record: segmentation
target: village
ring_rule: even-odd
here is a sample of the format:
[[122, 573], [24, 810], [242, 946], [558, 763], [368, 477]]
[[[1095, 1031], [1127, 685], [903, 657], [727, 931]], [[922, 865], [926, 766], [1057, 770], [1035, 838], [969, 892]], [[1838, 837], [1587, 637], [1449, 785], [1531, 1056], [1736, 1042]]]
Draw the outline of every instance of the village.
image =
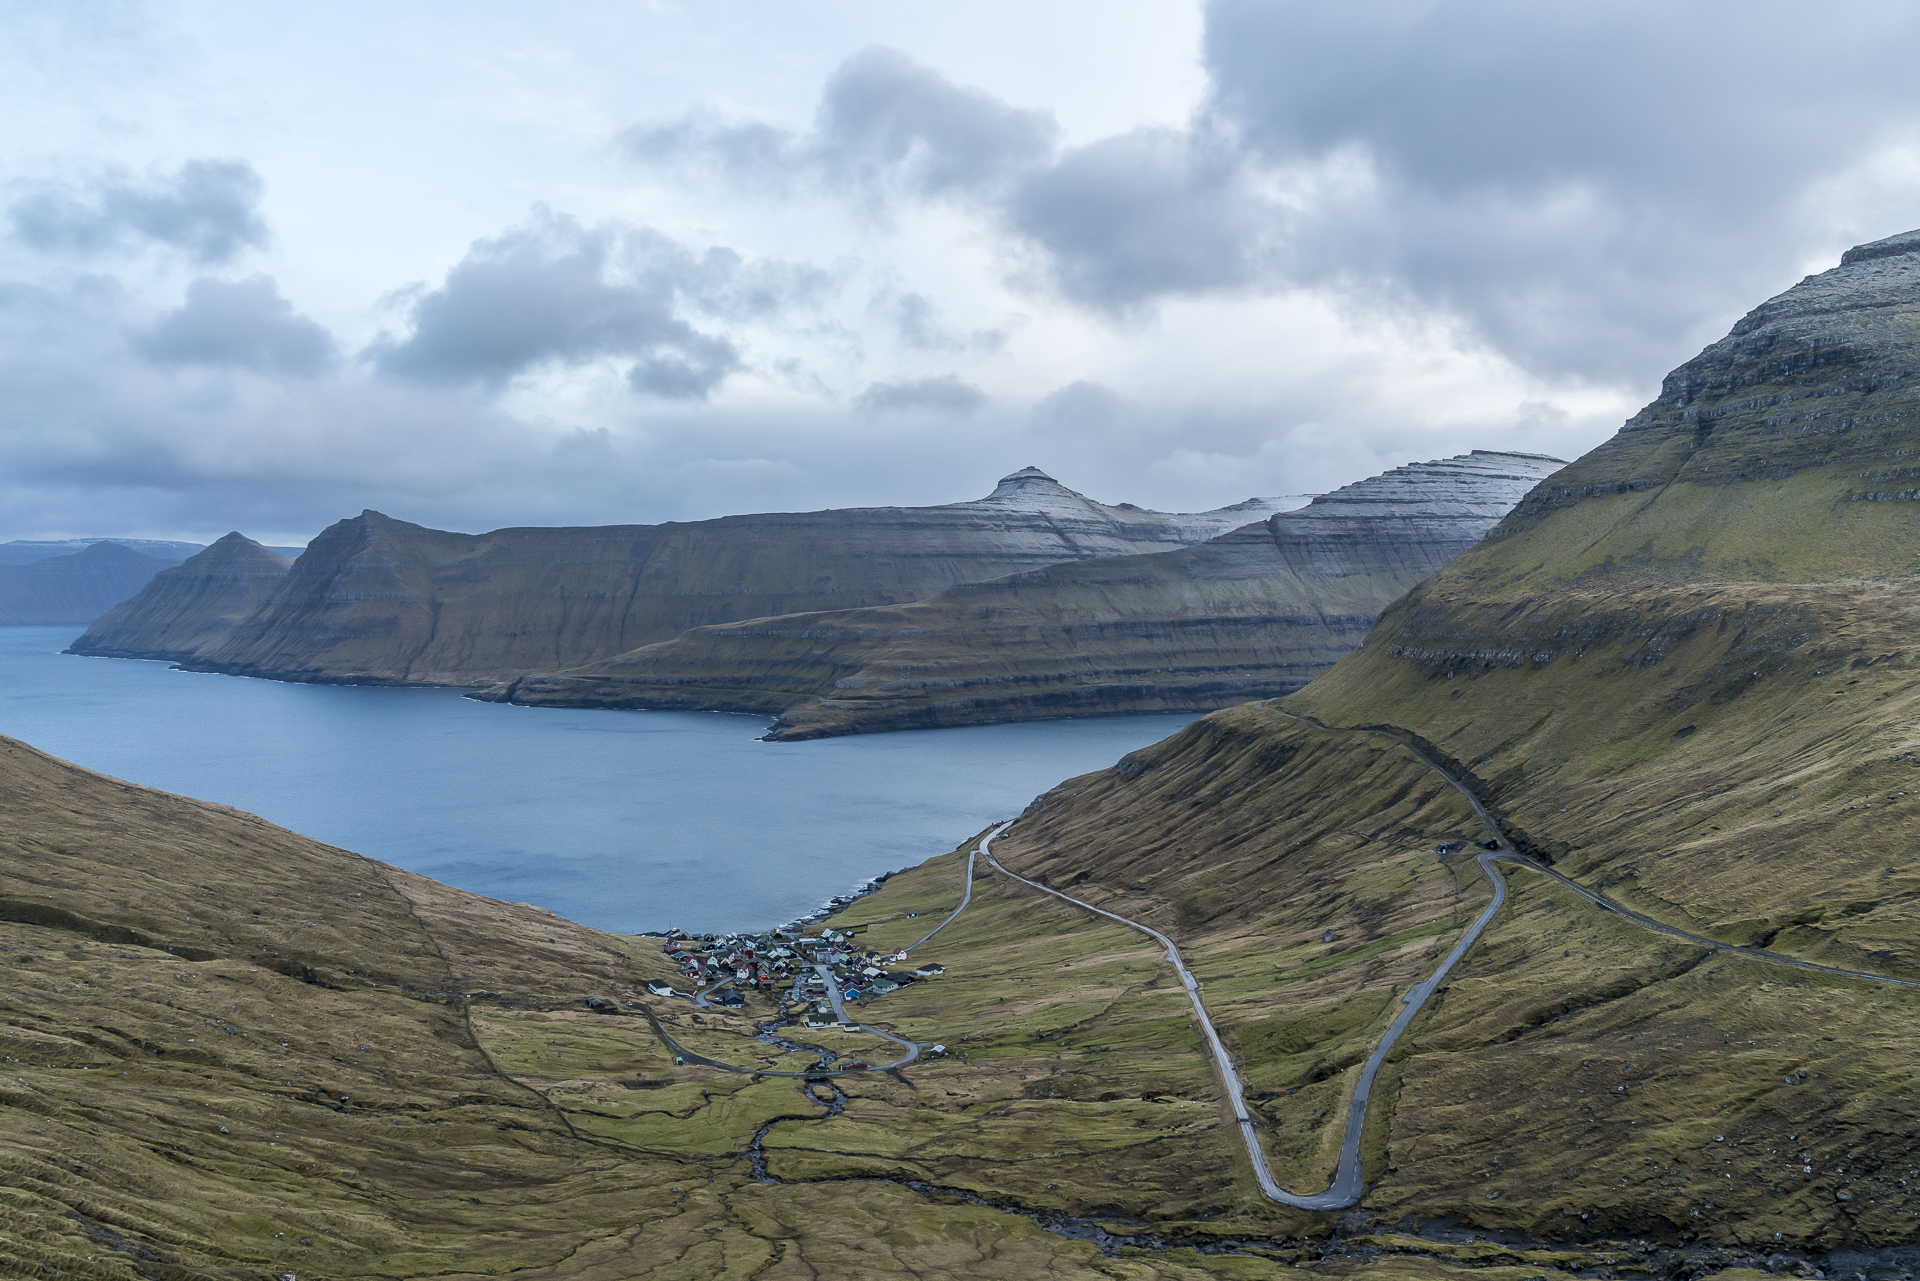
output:
[[846, 931], [827, 928], [812, 936], [776, 929], [763, 934], [669, 935], [661, 949], [689, 979], [693, 991], [683, 993], [659, 979], [647, 985], [655, 996], [682, 996], [701, 1006], [743, 1007], [747, 993], [758, 991], [781, 1003], [802, 1007], [805, 1026], [824, 1027], [850, 1023], [843, 1004], [856, 1001], [862, 1008], [872, 999], [945, 972], [940, 964], [920, 964], [909, 969], [906, 949], [883, 953], [863, 946], [856, 939], [862, 928]]

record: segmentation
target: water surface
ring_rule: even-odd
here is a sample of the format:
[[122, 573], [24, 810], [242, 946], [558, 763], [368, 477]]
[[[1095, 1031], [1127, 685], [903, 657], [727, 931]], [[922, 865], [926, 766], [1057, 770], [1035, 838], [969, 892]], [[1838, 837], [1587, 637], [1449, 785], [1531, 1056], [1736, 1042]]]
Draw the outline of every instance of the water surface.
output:
[[71, 627], [0, 627], [0, 731], [55, 755], [124, 779], [244, 809], [308, 835], [484, 895], [547, 907], [586, 924], [622, 932], [673, 925], [700, 930], [747, 929], [789, 920], [866, 879], [943, 852], [1064, 778], [1105, 766], [1189, 722], [1185, 715], [1087, 719], [850, 737], [798, 744], [762, 744], [765, 718], [714, 714], [527, 709], [472, 702], [451, 691], [301, 685], [172, 671], [165, 663], [61, 656], [78, 630]]

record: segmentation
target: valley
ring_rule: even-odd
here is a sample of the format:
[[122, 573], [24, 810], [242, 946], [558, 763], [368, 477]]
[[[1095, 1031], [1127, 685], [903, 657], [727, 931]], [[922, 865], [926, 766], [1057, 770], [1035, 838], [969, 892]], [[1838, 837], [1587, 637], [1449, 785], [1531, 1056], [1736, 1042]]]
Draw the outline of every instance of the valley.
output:
[[[184, 1276], [305, 1275], [1270, 1277], [1304, 1264], [1332, 1277], [1905, 1275], [1920, 1264], [1919, 877], [1910, 842], [1920, 791], [1920, 661], [1914, 653], [1915, 510], [1894, 486], [1914, 450], [1920, 233], [1866, 246], [1759, 308], [1665, 382], [1661, 396], [1602, 446], [1541, 482], [1480, 541], [1387, 606], [1363, 643], [1298, 692], [1227, 708], [1040, 795], [1019, 815], [887, 880], [827, 918], [809, 961], [838, 1020], [824, 1019], [797, 963], [732, 1007], [660, 994], [680, 978], [751, 960], [738, 941], [615, 935], [449, 887], [222, 809], [87, 773], [9, 739], [0, 744], [0, 946], [6, 947], [6, 1238], [29, 1268], [134, 1277], [148, 1263]], [[859, 1004], [844, 985], [906, 948], [927, 974]]]

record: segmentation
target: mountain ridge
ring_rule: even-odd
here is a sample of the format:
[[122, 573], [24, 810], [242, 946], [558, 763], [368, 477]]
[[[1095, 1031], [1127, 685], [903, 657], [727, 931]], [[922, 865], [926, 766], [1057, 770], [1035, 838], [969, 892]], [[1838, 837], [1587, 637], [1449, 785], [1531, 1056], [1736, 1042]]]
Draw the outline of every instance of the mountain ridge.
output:
[[[677, 635], [687, 627], [819, 607], [894, 603], [923, 597], [955, 584], [1069, 559], [1185, 547], [1245, 521], [1247, 503], [1213, 513], [1164, 513], [1097, 503], [1032, 468], [1007, 476], [987, 499], [925, 508], [889, 507], [743, 515], [651, 526], [502, 529], [478, 536], [431, 529], [369, 511], [330, 526], [312, 541], [277, 588], [243, 619], [207, 618], [207, 637], [177, 661], [193, 669], [294, 680], [379, 684], [486, 685], [532, 670], [574, 665]], [[136, 650], [145, 610], [186, 610], [157, 594], [93, 634], [82, 652]], [[1273, 510], [1294, 500], [1248, 500]]]
[[569, 672], [531, 674], [476, 695], [483, 700], [545, 706], [739, 711], [776, 715], [769, 739], [792, 741], [841, 734], [1088, 715], [1205, 710], [1298, 689], [1360, 641], [1383, 606], [1471, 545], [1560, 459], [1478, 450], [1458, 457], [1392, 469], [1195, 546], [1167, 552], [1070, 562], [952, 588], [923, 601], [885, 608], [808, 612], [706, 628]]

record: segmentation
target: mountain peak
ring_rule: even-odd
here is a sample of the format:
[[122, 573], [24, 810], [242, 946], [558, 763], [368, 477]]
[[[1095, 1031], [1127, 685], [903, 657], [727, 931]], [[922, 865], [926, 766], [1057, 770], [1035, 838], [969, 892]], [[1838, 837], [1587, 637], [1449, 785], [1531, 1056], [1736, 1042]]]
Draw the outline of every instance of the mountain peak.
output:
[[1035, 466], [1028, 466], [1001, 478], [993, 492], [981, 501], [1034, 500], [1051, 503], [1066, 500], [1081, 503], [1090, 501], [1080, 494], [1068, 488]]

